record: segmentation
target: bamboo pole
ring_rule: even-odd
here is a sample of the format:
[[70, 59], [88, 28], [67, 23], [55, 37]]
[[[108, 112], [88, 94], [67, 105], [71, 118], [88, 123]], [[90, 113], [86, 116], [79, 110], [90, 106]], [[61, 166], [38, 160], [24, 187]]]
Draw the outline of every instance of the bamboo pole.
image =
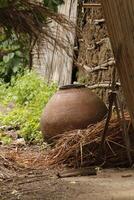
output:
[[82, 6], [84, 8], [100, 8], [101, 6], [101, 4], [99, 3], [83, 3]]
[[129, 111], [131, 116], [133, 126], [134, 128], [134, 1], [132, 0], [114, 0], [116, 1], [108, 0], [102, 0], [102, 5], [104, 12], [108, 29], [112, 45], [115, 58], [116, 64], [121, 82]]

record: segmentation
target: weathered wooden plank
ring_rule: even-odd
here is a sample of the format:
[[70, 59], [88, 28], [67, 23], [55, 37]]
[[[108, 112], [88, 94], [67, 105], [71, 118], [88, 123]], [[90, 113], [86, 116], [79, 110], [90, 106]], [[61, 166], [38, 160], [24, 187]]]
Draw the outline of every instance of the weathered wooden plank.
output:
[[102, 4], [104, 11], [108, 29], [111, 40], [112, 45], [118, 71], [119, 75], [122, 85], [126, 99], [128, 108], [133, 121], [133, 127], [134, 125], [134, 1], [132, 0], [117, 0], [113, 1], [109, 0], [102, 0]]
[[[62, 39], [66, 41], [69, 40], [68, 47], [69, 45], [70, 50], [69, 54], [72, 55], [72, 57], [69, 57], [66, 52], [62, 49], [57, 49], [57, 47], [56, 43], [51, 44], [46, 42], [42, 42], [42, 47], [40, 53], [40, 58], [38, 63], [36, 56], [34, 56], [34, 67], [39, 74], [48, 82], [54, 81], [60, 85], [70, 84], [71, 83], [72, 71], [73, 59], [73, 54], [75, 35], [75, 30], [71, 32], [66, 31], [59, 25], [53, 22], [51, 25], [51, 27], [56, 34], [57, 39]], [[69, 0], [62, 4], [59, 8], [59, 13], [61, 13], [65, 15], [74, 23], [76, 23], [77, 15], [77, 6], [78, 0]]]

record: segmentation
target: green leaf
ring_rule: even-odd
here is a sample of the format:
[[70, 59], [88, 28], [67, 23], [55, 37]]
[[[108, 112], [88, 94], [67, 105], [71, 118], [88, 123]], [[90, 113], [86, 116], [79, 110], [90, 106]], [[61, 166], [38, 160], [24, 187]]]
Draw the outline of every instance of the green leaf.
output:
[[12, 52], [8, 54], [10, 60], [11, 59], [14, 57], [15, 53], [13, 52]]
[[4, 63], [8, 63], [10, 59], [9, 55], [5, 55], [4, 57], [3, 55], [3, 59]]
[[16, 50], [15, 55], [21, 57], [19, 56], [23, 56], [22, 55], [21, 51], [17, 51]]
[[13, 71], [15, 74], [18, 70], [18, 66], [17, 65], [13, 67]]

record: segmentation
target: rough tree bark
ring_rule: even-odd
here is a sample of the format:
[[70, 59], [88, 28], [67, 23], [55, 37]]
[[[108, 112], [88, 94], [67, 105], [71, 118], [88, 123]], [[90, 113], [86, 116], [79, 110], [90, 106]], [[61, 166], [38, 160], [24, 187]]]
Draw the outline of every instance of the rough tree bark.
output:
[[112, 45], [118, 71], [124, 93], [126, 100], [127, 105], [132, 119], [133, 126], [134, 128], [134, 1], [132, 0], [118, 0], [114, 1], [108, 0], [102, 0], [102, 3], [104, 11], [108, 29]]
[[[108, 94], [112, 80], [112, 73], [114, 64], [112, 48], [111, 49], [111, 44], [109, 38], [106, 25], [105, 23], [104, 16], [102, 11], [102, 7], [87, 7], [87, 8], [83, 10], [83, 17], [80, 21], [79, 25], [82, 30], [82, 36], [83, 36], [82, 40], [79, 40], [79, 53], [77, 61], [79, 70], [78, 75], [78, 81], [83, 83], [89, 85], [92, 90], [96, 93], [106, 102], [107, 102], [108, 98]], [[100, 3], [100, 1], [96, 0], [95, 1], [89, 0], [88, 3], [92, 4], [93, 2], [96, 3]]]

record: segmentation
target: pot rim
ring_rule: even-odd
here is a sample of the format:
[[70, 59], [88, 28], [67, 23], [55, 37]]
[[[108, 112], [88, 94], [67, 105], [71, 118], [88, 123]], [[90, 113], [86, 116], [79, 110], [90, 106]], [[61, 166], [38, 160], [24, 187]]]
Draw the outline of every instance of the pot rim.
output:
[[69, 85], [64, 85], [59, 87], [59, 90], [70, 89], [77, 88], [75, 89], [79, 88], [83, 88], [87, 87], [83, 84], [67, 84]]

